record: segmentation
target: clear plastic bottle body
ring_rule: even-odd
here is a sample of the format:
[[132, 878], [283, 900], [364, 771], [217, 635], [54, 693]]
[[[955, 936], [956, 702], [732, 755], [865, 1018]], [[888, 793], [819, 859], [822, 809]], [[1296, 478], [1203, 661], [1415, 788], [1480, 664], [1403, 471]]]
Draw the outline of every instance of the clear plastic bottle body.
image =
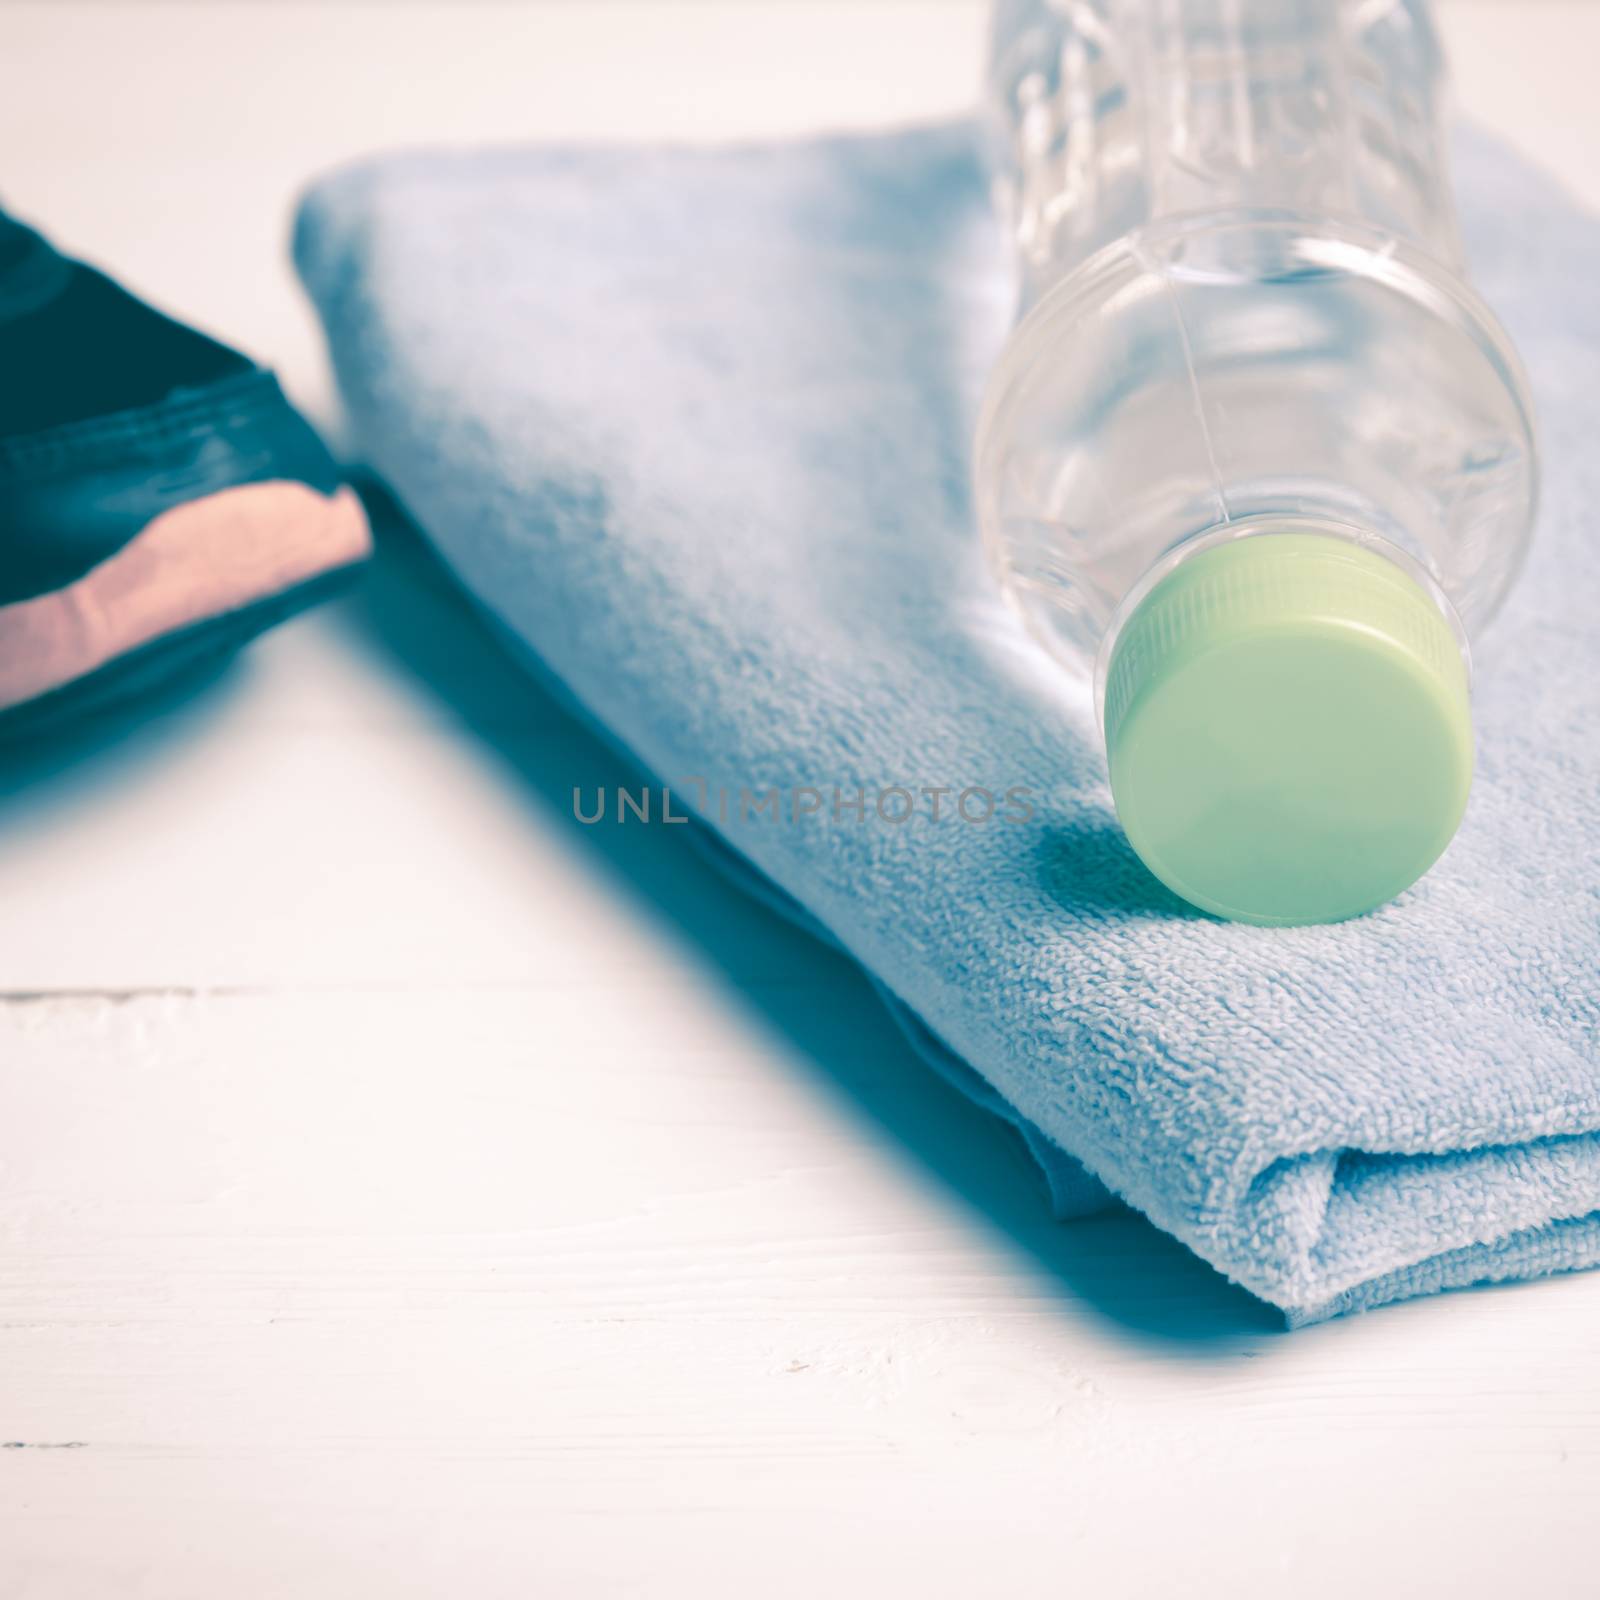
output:
[[1439, 132], [1443, 61], [1426, 7], [1411, 0], [1067, 0], [1000, 0], [995, 8], [989, 90], [1000, 140], [1000, 198], [1023, 258], [1027, 302], [1095, 250], [1156, 219], [1183, 213], [1261, 207], [1364, 218], [1459, 271], [1464, 266]]
[[1021, 319], [991, 380], [976, 452], [979, 513], [994, 568], [1029, 625], [1065, 663], [1104, 668], [1122, 618], [1163, 571], [1218, 540], [1277, 529], [1344, 536], [1389, 555], [1433, 593], [1464, 641], [1495, 611], [1519, 565], [1531, 527], [1537, 476], [1531, 409], [1517, 358], [1499, 325], [1466, 283], [1440, 133], [1442, 61], [1423, 0], [1000, 0], [994, 9], [990, 85], [997, 143], [997, 197], [1017, 243]]

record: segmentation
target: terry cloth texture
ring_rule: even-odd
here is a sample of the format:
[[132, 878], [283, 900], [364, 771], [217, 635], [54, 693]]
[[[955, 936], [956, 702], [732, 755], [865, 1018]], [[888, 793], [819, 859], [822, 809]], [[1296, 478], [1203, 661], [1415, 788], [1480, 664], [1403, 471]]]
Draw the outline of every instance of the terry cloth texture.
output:
[[[1264, 930], [1190, 912], [1144, 872], [1117, 829], [1089, 710], [1014, 623], [981, 565], [966, 474], [978, 395], [1010, 314], [1009, 277], [970, 126], [718, 151], [524, 149], [391, 156], [335, 174], [314, 188], [298, 219], [298, 263], [323, 317], [357, 441], [471, 592], [779, 903], [823, 930], [874, 976], [933, 1060], [1023, 1127], [1067, 1213], [1118, 1195], [1298, 1324], [1444, 1287], [1586, 1266], [1600, 1258], [1600, 628], [1600, 453], [1600, 223], [1502, 147], [1474, 137], [1458, 153], [1459, 186], [1475, 279], [1522, 348], [1542, 412], [1548, 482], [1531, 565], [1480, 661], [1478, 776], [1465, 824], [1437, 869], [1392, 905], [1346, 925]], [[877, 802], [897, 787], [915, 800], [909, 821], [883, 821]], [[962, 790], [996, 796], [989, 823], [960, 819]], [[782, 815], [740, 803], [779, 790]]]

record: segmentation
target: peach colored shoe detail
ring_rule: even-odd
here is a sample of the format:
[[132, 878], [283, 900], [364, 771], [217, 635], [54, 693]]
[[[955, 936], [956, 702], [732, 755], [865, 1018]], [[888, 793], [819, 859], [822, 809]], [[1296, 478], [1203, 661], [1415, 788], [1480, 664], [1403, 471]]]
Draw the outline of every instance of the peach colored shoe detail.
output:
[[243, 608], [365, 559], [371, 550], [371, 536], [361, 500], [346, 486], [329, 495], [294, 480], [271, 480], [226, 489], [179, 505], [158, 515], [115, 553], [65, 588], [0, 607], [0, 712], [56, 690], [161, 637]]

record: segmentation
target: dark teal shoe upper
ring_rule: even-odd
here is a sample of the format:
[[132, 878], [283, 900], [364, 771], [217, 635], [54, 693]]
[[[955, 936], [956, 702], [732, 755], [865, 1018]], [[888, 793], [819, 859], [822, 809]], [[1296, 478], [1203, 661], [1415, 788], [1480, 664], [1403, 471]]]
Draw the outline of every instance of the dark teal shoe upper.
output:
[[95, 270], [56, 252], [39, 234], [0, 213], [0, 606], [70, 584], [123, 546], [154, 518], [175, 505], [231, 487], [273, 479], [294, 479], [331, 494], [341, 480], [337, 467], [315, 432], [285, 398], [275, 377], [237, 352], [155, 311]]

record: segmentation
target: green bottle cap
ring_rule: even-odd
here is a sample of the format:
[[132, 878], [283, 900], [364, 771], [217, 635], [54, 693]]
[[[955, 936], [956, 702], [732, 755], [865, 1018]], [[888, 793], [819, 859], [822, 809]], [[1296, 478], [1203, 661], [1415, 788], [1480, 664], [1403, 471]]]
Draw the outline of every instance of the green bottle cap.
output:
[[1467, 674], [1455, 633], [1437, 602], [1393, 560], [1350, 541], [1322, 534], [1275, 532], [1214, 545], [1176, 567], [1136, 606], [1117, 638], [1106, 683], [1104, 723], [1112, 789], [1120, 820], [1134, 849], [1154, 874], [1186, 900], [1226, 918], [1275, 925], [1331, 922], [1366, 912], [1404, 890], [1433, 864], [1456, 831], [1469, 792], [1473, 755]]

